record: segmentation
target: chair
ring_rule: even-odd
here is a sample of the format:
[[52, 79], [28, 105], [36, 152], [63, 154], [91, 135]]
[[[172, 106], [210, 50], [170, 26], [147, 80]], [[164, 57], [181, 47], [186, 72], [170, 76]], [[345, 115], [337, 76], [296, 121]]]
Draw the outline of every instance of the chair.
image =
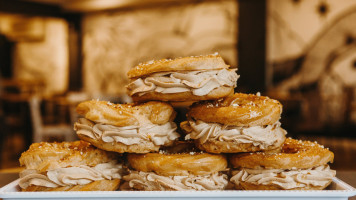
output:
[[42, 120], [41, 109], [40, 104], [41, 106], [41, 100], [38, 96], [34, 95], [29, 100], [29, 104], [31, 116], [32, 125], [33, 133], [33, 142], [37, 142], [46, 141], [46, 137], [50, 138], [51, 137], [63, 137], [65, 141], [72, 141], [77, 139], [76, 135], [73, 129], [73, 125], [66, 124], [44, 125]]

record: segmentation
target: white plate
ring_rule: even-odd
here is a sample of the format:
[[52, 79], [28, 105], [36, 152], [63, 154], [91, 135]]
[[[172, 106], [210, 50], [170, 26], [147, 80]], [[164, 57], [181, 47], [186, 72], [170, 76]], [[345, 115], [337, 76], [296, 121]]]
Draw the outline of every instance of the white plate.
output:
[[301, 191], [291, 190], [287, 191], [283, 190], [273, 191], [240, 191], [236, 190], [214, 191], [107, 191], [77, 192], [19, 192], [18, 179], [0, 189], [0, 198], [7, 199], [61, 199], [65, 200], [72, 199], [103, 199], [107, 200], [112, 199], [156, 199], [161, 198], [168, 199], [166, 198], [177, 199], [215, 199], [213, 200], [222, 199], [247, 199], [251, 200], [268, 199], [299, 199], [297, 200], [313, 199], [320, 198], [318, 199], [339, 200], [346, 200], [350, 197], [356, 195], [356, 189], [335, 177], [330, 186], [325, 190], [319, 190]]

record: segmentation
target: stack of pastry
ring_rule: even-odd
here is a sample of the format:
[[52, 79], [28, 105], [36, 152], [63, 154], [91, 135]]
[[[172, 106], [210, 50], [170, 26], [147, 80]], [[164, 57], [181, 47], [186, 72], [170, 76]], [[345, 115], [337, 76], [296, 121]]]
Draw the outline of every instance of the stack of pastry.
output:
[[[77, 107], [77, 112], [84, 117], [73, 125], [82, 143], [91, 144], [96, 151], [122, 153], [126, 160], [127, 171], [118, 170], [120, 176], [104, 177], [110, 181], [122, 176], [121, 190], [225, 190], [230, 180], [234, 184], [236, 189], [321, 189], [326, 187], [335, 175], [335, 171], [329, 169], [327, 163], [333, 161], [333, 153], [317, 144], [306, 142], [294, 142], [294, 140], [285, 138], [286, 132], [279, 121], [283, 107], [278, 101], [260, 95], [234, 93], [238, 76], [235, 69], [229, 67], [218, 54], [204, 56], [196, 56], [173, 59], [166, 59], [140, 64], [127, 72], [131, 82], [127, 85], [128, 93], [135, 102], [131, 104], [114, 104], [110, 102], [95, 100], [82, 102]], [[189, 102], [185, 120], [179, 124], [184, 134], [178, 134], [175, 120], [176, 112], [173, 105]], [[37, 187], [39, 181], [28, 176], [20, 180], [26, 188]], [[34, 167], [29, 169], [38, 171], [34, 173], [45, 175], [47, 172]], [[76, 184], [84, 185], [97, 180], [84, 182], [77, 181]], [[66, 185], [49, 179], [57, 184], [55, 188]], [[308, 151], [308, 147], [315, 147], [314, 151]], [[52, 160], [50, 156], [40, 160]], [[31, 152], [31, 148], [20, 158]], [[285, 162], [293, 157], [290, 163]], [[121, 157], [117, 155], [115, 162]], [[235, 169], [230, 170], [229, 165]]]

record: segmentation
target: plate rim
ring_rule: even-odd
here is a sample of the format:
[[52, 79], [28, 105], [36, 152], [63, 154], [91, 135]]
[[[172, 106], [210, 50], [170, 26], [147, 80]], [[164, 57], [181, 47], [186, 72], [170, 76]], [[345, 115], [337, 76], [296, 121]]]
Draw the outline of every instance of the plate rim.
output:
[[32, 198], [58, 198], [59, 193], [61, 199], [72, 198], [113, 198], [111, 197], [122, 198], [134, 197], [138, 198], [157, 197], [173, 198], [192, 197], [226, 197], [224, 198], [233, 197], [255, 197], [259, 198], [266, 197], [289, 197], [293, 194], [293, 197], [351, 197], [356, 195], [356, 189], [338, 178], [334, 176], [333, 182], [345, 189], [343, 190], [234, 190], [212, 191], [70, 191], [72, 192], [65, 191], [43, 192], [33, 192], [7, 191], [10, 189], [18, 186], [19, 178], [1, 188], [0, 189], [0, 198], [8, 199], [15, 198], [31, 199]]

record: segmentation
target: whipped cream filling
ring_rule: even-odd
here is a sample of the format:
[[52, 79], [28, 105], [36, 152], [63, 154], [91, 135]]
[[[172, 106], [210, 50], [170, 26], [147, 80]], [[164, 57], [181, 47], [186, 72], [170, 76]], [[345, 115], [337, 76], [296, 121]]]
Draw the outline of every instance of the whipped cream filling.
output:
[[94, 167], [84, 166], [75, 167], [61, 168], [50, 170], [44, 173], [40, 173], [39, 171], [32, 169], [26, 169], [20, 173], [20, 177], [19, 186], [24, 189], [31, 185], [41, 186], [53, 188], [54, 187], [67, 186], [80, 185], [84, 185], [94, 181], [107, 179], [108, 180], [116, 179], [120, 179], [123, 172], [122, 164], [119, 164], [115, 162], [105, 163], [99, 164]]
[[85, 118], [81, 118], [74, 124], [74, 128], [78, 135], [83, 135], [93, 139], [98, 139], [108, 143], [115, 142], [119, 142], [128, 145], [137, 144], [148, 141], [152, 142], [156, 145], [164, 145], [174, 140], [180, 136], [176, 131], [177, 127], [174, 122], [168, 122], [162, 125], [153, 124], [151, 123], [149, 124], [147, 123], [140, 126], [131, 126], [119, 127], [117, 126], [99, 123], [95, 123]]
[[258, 185], [267, 185], [274, 184], [279, 186], [285, 189], [292, 189], [311, 186], [324, 186], [329, 183], [336, 174], [336, 171], [330, 169], [329, 165], [324, 165], [313, 168], [285, 170], [281, 169], [243, 169], [239, 171], [233, 173], [237, 173], [229, 180], [239, 186], [240, 182], [245, 182]]
[[166, 94], [187, 92], [191, 91], [194, 95], [199, 96], [203, 96], [207, 94], [216, 88], [221, 86], [225, 86], [236, 87], [236, 82], [239, 77], [236, 73], [236, 69], [221, 69], [219, 70], [199, 71], [177, 72], [163, 72], [151, 74], [149, 77], [139, 78], [133, 81], [129, 84], [127, 86], [128, 91], [130, 96], [135, 94], [142, 95], [148, 92], [154, 92]]
[[202, 144], [206, 142], [211, 139], [221, 141], [234, 141], [238, 143], [251, 143], [255, 146], [265, 149], [270, 146], [276, 143], [282, 136], [286, 135], [286, 131], [280, 127], [281, 123], [279, 121], [272, 125], [262, 126], [243, 127], [237, 126], [232, 126], [224, 125], [217, 123], [207, 123], [200, 120], [194, 121], [189, 119], [188, 123], [192, 130], [189, 134], [186, 135], [185, 140], [192, 139], [198, 140]]
[[123, 186], [119, 189], [126, 190], [133, 190], [131, 189], [150, 191], [156, 191], [154, 190], [163, 191], [169, 190], [171, 191], [196, 190], [200, 191], [209, 190], [222, 190], [226, 187], [228, 183], [228, 179], [226, 174], [220, 174], [216, 172], [210, 175], [200, 176], [193, 175], [185, 176], [164, 176], [158, 175], [153, 172], [132, 171], [129, 175], [124, 176], [123, 179], [126, 181]]

